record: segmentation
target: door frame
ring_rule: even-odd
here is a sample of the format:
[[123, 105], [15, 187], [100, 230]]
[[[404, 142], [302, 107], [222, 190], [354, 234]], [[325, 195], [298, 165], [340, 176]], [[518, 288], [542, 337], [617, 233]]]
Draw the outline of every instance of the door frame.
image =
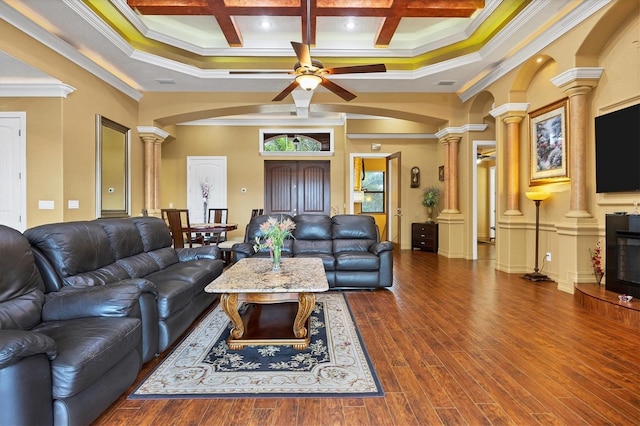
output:
[[12, 179], [11, 184], [14, 188], [18, 188], [18, 195], [19, 201], [16, 209], [18, 216], [17, 227], [13, 224], [9, 225], [23, 233], [27, 226], [27, 169], [26, 146], [27, 142], [26, 137], [26, 125], [27, 113], [24, 111], [6, 111], [0, 113], [0, 119], [18, 119], [19, 124], [18, 141], [19, 146], [18, 151], [19, 158], [18, 161], [19, 174]]
[[[401, 181], [401, 151], [386, 156], [386, 181], [388, 192], [387, 230], [387, 240], [393, 242], [392, 233], [394, 222], [397, 221], [397, 240], [394, 246], [395, 251], [401, 250], [402, 232], [402, 209], [401, 196], [402, 192]], [[392, 161], [397, 159], [397, 171], [392, 170]], [[397, 177], [395, 182], [392, 180]], [[394, 206], [394, 199], [396, 203]]]
[[[349, 158], [349, 186], [348, 190], [349, 194], [349, 204], [348, 208], [349, 214], [354, 214], [354, 192], [353, 190], [355, 182], [354, 179], [354, 160], [356, 157], [365, 158], [381, 158], [386, 159], [393, 155], [399, 154], [397, 153], [369, 153], [350, 153]], [[391, 218], [390, 214], [391, 212], [387, 211], [387, 238], [389, 237], [390, 229]], [[385, 176], [388, 176], [389, 174], [387, 169]], [[387, 200], [390, 200], [386, 193]], [[387, 207], [390, 205], [387, 201]], [[398, 190], [400, 189], [398, 184]], [[383, 238], [382, 234], [380, 238]]]
[[[477, 152], [479, 147], [496, 147], [496, 140], [474, 140], [472, 151], [473, 155], [472, 179], [472, 189], [473, 187], [472, 196], [472, 233], [471, 237], [472, 241], [472, 255], [471, 260], [477, 260], [478, 256], [478, 252], [477, 248], [478, 244], [477, 238], [478, 218], [477, 206], [478, 198], [478, 193]], [[497, 160], [497, 150], [496, 152], [496, 162]], [[490, 212], [490, 214], [495, 214], [495, 212]], [[495, 191], [494, 187], [491, 191]]]

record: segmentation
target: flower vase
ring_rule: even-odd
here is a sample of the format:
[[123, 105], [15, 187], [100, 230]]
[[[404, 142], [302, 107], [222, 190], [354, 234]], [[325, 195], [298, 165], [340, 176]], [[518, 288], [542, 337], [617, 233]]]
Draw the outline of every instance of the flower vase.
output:
[[206, 199], [203, 202], [203, 218], [203, 223], [207, 223], [208, 221], [207, 215], [208, 211], [207, 209], [208, 203]]
[[600, 287], [604, 273], [602, 272], [594, 272], [594, 273], [596, 280], [597, 283]]
[[428, 223], [432, 222], [432, 218], [433, 208], [431, 207], [427, 207], [427, 221]]
[[279, 271], [280, 269], [281, 251], [282, 247], [278, 245], [274, 245], [272, 249], [273, 270], [274, 271]]

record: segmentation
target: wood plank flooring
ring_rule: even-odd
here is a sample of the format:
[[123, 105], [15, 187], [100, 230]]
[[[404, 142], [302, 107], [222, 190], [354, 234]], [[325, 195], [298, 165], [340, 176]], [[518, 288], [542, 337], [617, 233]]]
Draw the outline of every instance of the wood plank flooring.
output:
[[[558, 291], [554, 282], [531, 283], [516, 275], [495, 271], [489, 245], [477, 261], [443, 258], [432, 253], [401, 251], [395, 257], [394, 286], [388, 290], [346, 292], [347, 298], [385, 392], [384, 398], [280, 398], [157, 400], [126, 400], [126, 394], [96, 421], [95, 425], [430, 425], [640, 425], [640, 330], [594, 314], [581, 307], [571, 295]], [[142, 380], [162, 358], [146, 364], [138, 379]]]

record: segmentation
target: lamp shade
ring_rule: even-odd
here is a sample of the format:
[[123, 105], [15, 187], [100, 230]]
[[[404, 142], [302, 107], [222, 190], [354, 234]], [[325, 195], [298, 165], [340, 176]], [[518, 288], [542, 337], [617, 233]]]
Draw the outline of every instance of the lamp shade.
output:
[[296, 77], [296, 81], [304, 90], [311, 91], [315, 89], [319, 85], [322, 80], [322, 77], [312, 74], [303, 74]]
[[525, 194], [527, 198], [533, 201], [543, 201], [550, 197], [551, 194], [549, 192], [541, 191], [532, 191], [530, 192], [526, 192], [526, 194]]

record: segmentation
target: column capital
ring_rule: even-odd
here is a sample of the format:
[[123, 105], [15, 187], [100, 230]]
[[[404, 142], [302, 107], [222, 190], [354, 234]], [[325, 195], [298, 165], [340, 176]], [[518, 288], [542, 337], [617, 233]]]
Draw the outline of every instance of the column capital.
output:
[[458, 143], [462, 140], [462, 135], [460, 134], [448, 134], [440, 138], [441, 143], [446, 144], [454, 143]]
[[494, 118], [503, 117], [503, 119], [507, 117], [524, 117], [529, 109], [530, 103], [507, 103], [495, 108], [489, 112]]
[[583, 67], [581, 68], [574, 68], [566, 71], [551, 79], [551, 82], [558, 87], [571, 95], [588, 93], [591, 89], [597, 85], [604, 70], [604, 68], [594, 67]]
[[162, 129], [152, 126], [138, 126], [137, 129], [139, 136], [143, 141], [148, 142], [153, 142], [162, 143], [170, 134]]

